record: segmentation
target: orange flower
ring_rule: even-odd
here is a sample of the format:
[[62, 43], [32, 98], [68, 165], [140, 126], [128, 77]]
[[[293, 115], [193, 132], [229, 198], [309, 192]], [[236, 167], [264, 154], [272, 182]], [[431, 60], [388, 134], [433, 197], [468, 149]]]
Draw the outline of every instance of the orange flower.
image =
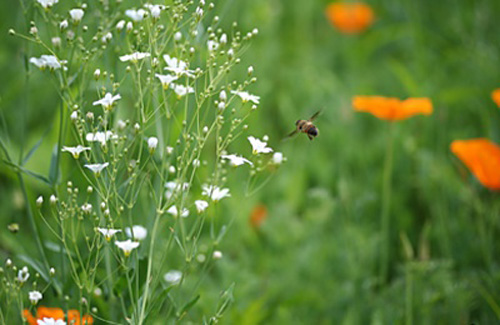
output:
[[496, 88], [498, 89], [493, 90], [491, 94], [491, 96], [493, 100], [497, 105], [498, 106], [500, 107], [500, 88]]
[[[55, 320], [59, 319], [64, 320], [65, 318], [65, 314], [63, 310], [59, 308], [52, 308], [41, 306], [37, 308], [37, 312], [36, 319], [26, 308], [23, 312], [23, 316], [29, 325], [37, 325], [37, 320], [41, 320], [45, 317], [49, 318], [53, 318]], [[67, 323], [77, 325], [88, 325], [93, 324], [93, 318], [89, 315], [85, 315], [80, 319], [80, 314], [78, 310], [68, 310], [67, 317], [68, 318]]]
[[268, 213], [266, 206], [262, 205], [258, 205], [256, 206], [255, 206], [251, 213], [250, 218], [250, 223], [252, 227], [256, 229], [260, 228], [261, 224], [263, 223], [267, 216], [267, 211]]
[[374, 13], [370, 6], [360, 2], [352, 3], [336, 2], [327, 6], [326, 10], [326, 14], [331, 23], [342, 32], [348, 34], [356, 34], [361, 32], [368, 28], [374, 22]]
[[401, 100], [397, 98], [392, 98], [377, 96], [358, 96], [353, 99], [352, 104], [355, 110], [359, 111], [368, 112], [380, 119], [394, 121], [404, 120], [416, 115], [422, 114], [423, 115], [430, 115], [433, 111], [433, 106], [431, 100], [428, 98], [409, 98], [405, 100]]
[[479, 139], [463, 140], [457, 140], [452, 142], [451, 146], [451, 150], [467, 167], [477, 178], [482, 185], [492, 190], [500, 190], [500, 147], [487, 139], [483, 138], [477, 138]]

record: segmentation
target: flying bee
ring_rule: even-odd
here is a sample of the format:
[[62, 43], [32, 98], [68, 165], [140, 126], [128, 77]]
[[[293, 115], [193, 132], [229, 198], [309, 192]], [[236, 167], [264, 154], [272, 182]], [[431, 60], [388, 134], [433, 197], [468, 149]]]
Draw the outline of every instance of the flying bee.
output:
[[308, 120], [297, 120], [295, 124], [296, 126], [296, 130], [295, 130], [288, 135], [287, 138], [291, 137], [301, 132], [306, 134], [310, 140], [312, 140], [317, 136], [319, 135], [319, 131], [317, 127], [312, 123], [317, 117], [320, 113], [322, 111], [318, 111]]

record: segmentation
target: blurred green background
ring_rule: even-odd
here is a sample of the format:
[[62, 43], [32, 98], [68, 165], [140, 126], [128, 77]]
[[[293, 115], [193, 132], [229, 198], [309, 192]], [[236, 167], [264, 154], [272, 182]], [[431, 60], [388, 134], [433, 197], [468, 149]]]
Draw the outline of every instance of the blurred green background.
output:
[[[257, 27], [260, 33], [242, 60], [243, 65], [253, 65], [258, 81], [250, 91], [261, 96], [261, 105], [249, 123], [256, 136], [270, 135], [270, 145], [289, 158], [259, 194], [242, 200], [243, 190], [234, 192], [233, 199], [224, 202], [231, 226], [220, 248], [224, 255], [204, 283], [200, 311], [213, 312], [220, 290], [235, 282], [235, 303], [222, 319], [226, 324], [494, 324], [500, 320], [499, 223], [500, 195], [483, 188], [448, 150], [452, 140], [486, 136], [499, 144], [500, 111], [490, 99], [490, 91], [500, 86], [500, 29], [498, 25], [500, 2], [495, 0], [465, 1], [403, 1], [375, 0], [367, 2], [374, 9], [376, 20], [372, 27], [358, 35], [344, 35], [331, 26], [325, 15], [326, 1], [281, 0], [225, 1], [215, 2], [224, 27], [236, 20], [243, 31]], [[36, 81], [40, 76], [32, 75], [29, 89], [25, 88], [24, 55], [26, 44], [7, 35], [8, 28], [27, 29], [17, 2], [4, 1], [0, 3], [1, 135], [11, 148], [30, 147], [41, 137], [50, 121], [57, 120], [58, 95], [52, 88]], [[350, 99], [355, 95], [376, 95], [400, 97], [430, 97], [434, 105], [434, 115], [397, 122], [396, 129], [392, 201], [390, 209], [390, 267], [388, 282], [378, 280], [381, 240], [380, 228], [382, 172], [389, 124], [368, 114], [354, 113]], [[20, 253], [36, 255], [33, 242], [20, 246], [19, 241], [30, 235], [22, 196], [15, 176], [3, 163], [0, 167], [0, 255], [1, 259]], [[302, 135], [286, 143], [280, 140], [292, 130], [297, 119], [307, 118], [320, 108], [324, 110], [316, 122], [321, 135], [312, 142]], [[51, 130], [28, 168], [45, 173], [49, 170], [51, 148], [57, 137], [57, 130]], [[258, 203], [268, 208], [267, 218], [257, 230], [249, 225], [249, 215]], [[49, 192], [40, 182], [27, 178], [30, 198]], [[19, 222], [22, 230], [17, 234], [10, 233], [6, 226], [12, 222]]]

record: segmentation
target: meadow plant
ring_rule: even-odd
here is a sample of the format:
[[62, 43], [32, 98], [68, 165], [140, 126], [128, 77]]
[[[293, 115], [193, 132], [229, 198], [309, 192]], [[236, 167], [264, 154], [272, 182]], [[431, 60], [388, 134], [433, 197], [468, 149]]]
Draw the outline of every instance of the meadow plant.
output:
[[[24, 189], [23, 176], [32, 176], [45, 183], [51, 191], [49, 200], [40, 195], [28, 214], [39, 254], [15, 263], [7, 259], [1, 295], [9, 307], [0, 313], [1, 321], [19, 320], [22, 314], [29, 323], [78, 319], [85, 314], [84, 322], [144, 324], [159, 320], [163, 323], [190, 317], [197, 322], [216, 323], [232, 300], [232, 285], [222, 292], [219, 303], [210, 315], [191, 311], [200, 297], [200, 285], [216, 261], [224, 257], [218, 248], [230, 221], [222, 215], [219, 201], [234, 196], [228, 180], [236, 167], [248, 174], [247, 192], [252, 192], [283, 162], [283, 156], [249, 133], [246, 120], [258, 107], [260, 98], [250, 93], [252, 84], [256, 82], [253, 67], [238, 68], [243, 54], [259, 31], [240, 33], [235, 21], [227, 31], [223, 29], [212, 2], [174, 1], [168, 5], [110, 1], [71, 5], [54, 0], [22, 1], [29, 24], [28, 32], [9, 31], [32, 46], [25, 72], [29, 75], [42, 74], [43, 82], [52, 83], [60, 97], [58, 133], [48, 177], [29, 171], [9, 158], [7, 146], [2, 142], [2, 148], [11, 167], [15, 168]], [[55, 303], [66, 315], [46, 313], [36, 306]], [[39, 147], [37, 143], [26, 159]]]

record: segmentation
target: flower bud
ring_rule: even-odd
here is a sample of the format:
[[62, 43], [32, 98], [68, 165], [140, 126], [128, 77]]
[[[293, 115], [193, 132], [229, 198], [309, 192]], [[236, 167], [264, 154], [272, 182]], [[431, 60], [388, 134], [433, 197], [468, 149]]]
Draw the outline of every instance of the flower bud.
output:
[[156, 148], [158, 144], [158, 138], [154, 137], [150, 137], [147, 142], [148, 142], [148, 147], [150, 151], [151, 154], [153, 154], [156, 149]]
[[36, 205], [39, 209], [42, 205], [44, 200], [43, 197], [44, 196], [39, 196], [36, 201]]

